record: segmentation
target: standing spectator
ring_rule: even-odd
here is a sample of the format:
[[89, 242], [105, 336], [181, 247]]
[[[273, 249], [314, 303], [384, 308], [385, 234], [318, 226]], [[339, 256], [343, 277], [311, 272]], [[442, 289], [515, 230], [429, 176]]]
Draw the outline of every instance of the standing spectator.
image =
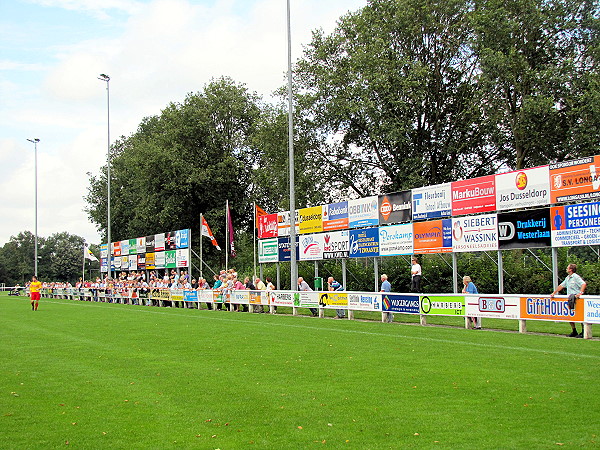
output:
[[41, 294], [42, 283], [38, 281], [37, 276], [32, 276], [32, 280], [29, 286], [32, 310], [37, 311]]
[[[270, 277], [266, 277], [265, 282], [266, 280], [266, 290], [270, 292], [270, 291], [274, 291], [276, 289], [273, 283], [272, 284], [272, 280]], [[272, 306], [272, 314], [276, 314], [277, 312], [277, 306]]]
[[[388, 278], [387, 274], [382, 274], [381, 277], [381, 283], [380, 292], [388, 293], [391, 292], [391, 284], [388, 280]], [[387, 312], [386, 321], [388, 323], [392, 323], [394, 318], [393, 313], [389, 312]]]
[[[298, 280], [298, 290], [301, 291], [313, 291], [313, 290], [303, 278], [304, 277], [299, 277]], [[313, 317], [318, 317], [318, 312], [317, 308], [309, 308], [311, 312]]]
[[[471, 280], [470, 276], [463, 276], [463, 282], [464, 286], [461, 293], [470, 294], [478, 294], [478, 290], [475, 284]], [[468, 317], [469, 322], [471, 323], [474, 329], [481, 329], [481, 317]]]
[[417, 257], [412, 257], [411, 262], [412, 260], [411, 273], [412, 278], [411, 281], [411, 292], [420, 293], [421, 291], [421, 279], [422, 273], [421, 266], [418, 262]]
[[[329, 277], [328, 280], [328, 290], [331, 291], [342, 291], [343, 287], [339, 282], [335, 281], [334, 277]], [[345, 317], [345, 310], [343, 309], [336, 309], [336, 315], [333, 319], [344, 319]]]
[[[264, 284], [260, 278], [256, 277], [255, 282], [255, 286], [257, 290], [265, 290], [267, 289], [265, 284]], [[264, 313], [264, 305], [260, 304], [262, 305], [255, 305], [255, 312], [260, 313]]]
[[[567, 290], [569, 309], [575, 309], [577, 299], [578, 299], [583, 295], [587, 285], [585, 281], [577, 273], [577, 268], [576, 264], [568, 264], [566, 271], [568, 275], [565, 279], [554, 291], [550, 296], [552, 298], [565, 287]], [[582, 332], [578, 335], [575, 322], [570, 322], [572, 332], [567, 336], [570, 337], [583, 338], [584, 331], [582, 326]]]
[[[219, 277], [215, 274], [213, 278], [214, 278], [215, 282], [213, 286], [213, 290], [215, 290], [219, 292], [222, 290], [222, 284], [223, 282], [221, 277]], [[222, 303], [220, 302], [216, 304], [216, 309], [218, 310], [222, 310]]]

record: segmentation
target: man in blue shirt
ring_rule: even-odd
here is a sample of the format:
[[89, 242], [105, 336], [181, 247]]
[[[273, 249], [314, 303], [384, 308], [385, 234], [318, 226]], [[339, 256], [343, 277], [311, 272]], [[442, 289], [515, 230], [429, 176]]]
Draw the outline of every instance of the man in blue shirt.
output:
[[[569, 264], [566, 270], [568, 275], [565, 279], [554, 291], [550, 296], [552, 298], [556, 294], [566, 287], [568, 296], [574, 295], [575, 302], [583, 295], [587, 285], [585, 281], [577, 273], [577, 268], [576, 264]], [[575, 322], [570, 322], [573, 331], [567, 336], [570, 337], [583, 338], [584, 331], [582, 326], [582, 332], [578, 335]]]
[[[381, 277], [381, 283], [380, 292], [388, 293], [391, 292], [391, 284], [388, 280], [388, 278], [387, 274], [382, 274]], [[392, 323], [393, 321], [393, 313], [389, 312], [388, 312], [384, 320], [388, 323]]]
[[[328, 283], [329, 291], [342, 291], [343, 287], [339, 282], [335, 281], [333, 277], [329, 277], [328, 279]], [[343, 309], [336, 309], [336, 315], [333, 319], [341, 319], [345, 318], [345, 310]]]

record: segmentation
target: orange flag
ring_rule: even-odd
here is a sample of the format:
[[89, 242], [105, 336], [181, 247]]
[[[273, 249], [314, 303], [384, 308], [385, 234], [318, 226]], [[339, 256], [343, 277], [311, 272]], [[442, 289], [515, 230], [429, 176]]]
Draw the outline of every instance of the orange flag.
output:
[[262, 208], [255, 204], [256, 216], [256, 220], [255, 227], [258, 228], [258, 217], [261, 216], [267, 215], [267, 214]]

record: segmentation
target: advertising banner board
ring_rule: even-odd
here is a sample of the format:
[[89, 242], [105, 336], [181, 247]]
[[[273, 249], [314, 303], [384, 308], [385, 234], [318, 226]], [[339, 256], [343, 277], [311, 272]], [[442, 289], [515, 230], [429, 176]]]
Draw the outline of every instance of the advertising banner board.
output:
[[382, 195], [378, 196], [379, 214], [379, 225], [385, 225], [408, 222], [412, 219], [412, 191], [408, 190], [405, 191]]
[[566, 297], [561, 298], [557, 297], [553, 298], [539, 296], [541, 297], [520, 297], [520, 305], [521, 309], [520, 314], [520, 319], [533, 319], [540, 320], [561, 321], [582, 322], [584, 316], [583, 312], [584, 308], [581, 301], [577, 301], [575, 310], [568, 309], [568, 302]]
[[552, 233], [552, 247], [574, 246], [593, 245], [600, 245], [600, 202], [594, 203], [578, 204], [553, 207], [550, 210]]
[[413, 229], [414, 253], [418, 254], [435, 253], [447, 253], [452, 252], [452, 219], [437, 220], [422, 222], [413, 222]]
[[[286, 236], [290, 236], [290, 216], [289, 211], [278, 212], [278, 237]], [[298, 214], [298, 210], [296, 210], [295, 217], [295, 230], [297, 236], [299, 233]]]
[[176, 235], [176, 231], [171, 231], [164, 234], [165, 236], [165, 250], [176, 250], [176, 241], [175, 237]]
[[176, 251], [174, 250], [169, 250], [164, 252], [165, 258], [165, 268], [176, 268], [177, 266], [177, 258]]
[[[278, 240], [278, 251], [279, 255], [278, 258], [279, 262], [290, 261], [290, 237], [279, 237]], [[297, 235], [295, 236], [296, 244], [296, 261], [300, 260], [299, 255], [299, 236]]]
[[413, 226], [412, 222], [407, 224], [402, 224], [379, 227], [379, 250], [380, 256], [405, 255], [413, 253]]
[[162, 252], [155, 252], [155, 268], [158, 269], [163, 269], [166, 267], [165, 258], [165, 252], [161, 251]]
[[376, 293], [351, 292], [353, 293], [348, 293], [348, 308], [353, 310], [372, 311], [381, 311], [381, 294]]
[[345, 292], [319, 292], [319, 305], [324, 308], [331, 309], [341, 309], [342, 306], [344, 310], [348, 305], [348, 294]]
[[434, 315], [459, 315], [457, 316], [465, 315], [465, 298], [462, 296], [420, 296], [420, 306], [421, 314]]
[[520, 300], [517, 296], [487, 295], [480, 294], [478, 295], [465, 295], [466, 311], [466, 315], [470, 317], [482, 317], [508, 319], [518, 319], [520, 315]]
[[145, 237], [140, 237], [136, 239], [136, 252], [137, 254], [141, 254], [145, 253], [146, 245]]
[[378, 226], [378, 200], [377, 196], [372, 196], [359, 199], [349, 200], [348, 203], [349, 228], [357, 228], [374, 226]]
[[323, 231], [322, 215], [322, 211], [323, 207], [319, 205], [320, 206], [299, 209], [298, 212], [299, 222], [299, 226], [300, 234], [317, 233]]
[[145, 253], [153, 253], [155, 250], [154, 241], [155, 243], [155, 235], [148, 235], [150, 236], [146, 236], [146, 244]]
[[180, 249], [176, 250], [176, 266], [179, 268], [189, 267], [190, 255], [190, 251], [189, 247], [184, 249]]
[[[120, 250], [122, 255], [129, 255], [130, 253], [130, 244], [129, 240], [122, 240], [124, 241], [120, 241]], [[134, 250], [135, 252], [135, 248], [134, 246]]]
[[323, 259], [324, 235], [319, 233], [320, 234], [315, 234], [300, 236], [299, 239], [300, 246], [299, 249], [300, 260], [319, 260]]
[[175, 240], [176, 248], [179, 249], [188, 248], [190, 243], [189, 241], [190, 237], [190, 231], [189, 229], [185, 229], [183, 230], [179, 230], [175, 232]]
[[379, 256], [379, 233], [378, 228], [365, 228], [367, 229], [350, 230], [349, 237], [349, 255], [351, 258], [356, 257], [375, 257]]
[[349, 224], [348, 207], [348, 201], [324, 205], [322, 208], [323, 231], [345, 230], [348, 229]]
[[590, 323], [600, 323], [600, 299], [588, 299], [583, 297], [577, 301], [584, 304], [584, 321]]
[[498, 214], [498, 229], [499, 249], [513, 249], [549, 247], [551, 243], [550, 208], [541, 208], [543, 209], [528, 210]]
[[158, 233], [160, 234], [155, 234], [155, 241], [154, 239], [155, 245], [155, 252], [160, 252], [165, 250], [165, 237], [164, 233]]
[[450, 183], [439, 184], [439, 185], [417, 188], [412, 190], [412, 198], [413, 208], [412, 212], [413, 220], [423, 220], [432, 219], [450, 216], [452, 212], [451, 187]]
[[125, 252], [122, 245], [121, 252], [121, 254], [124, 255], [126, 254], [133, 255], [137, 254], [137, 240], [135, 239], [129, 239], [128, 244], [128, 252]]
[[277, 306], [281, 306], [294, 307], [294, 292], [286, 292], [278, 291], [271, 294], [271, 304]]
[[556, 163], [549, 165], [550, 177], [551, 203], [591, 200], [600, 197], [600, 155]]
[[259, 263], [267, 263], [278, 262], [279, 253], [278, 248], [278, 238], [274, 238], [270, 239], [263, 239], [258, 241], [258, 259]]
[[300, 307], [313, 308], [317, 308], [319, 305], [319, 295], [317, 292], [307, 291], [297, 292], [294, 295], [294, 306]]
[[462, 252], [498, 250], [497, 214], [485, 214], [487, 215], [467, 216], [452, 219], [452, 246], [453, 252]]
[[138, 270], [137, 261], [138, 259], [137, 255], [129, 255], [128, 258], [128, 268], [130, 271], [134, 271]]
[[257, 217], [258, 227], [258, 239], [265, 239], [278, 237], [278, 213], [274, 213]]
[[154, 269], [156, 268], [155, 261], [155, 253], [153, 252], [151, 253], [146, 253], [146, 269]]
[[488, 176], [458, 181], [451, 183], [452, 201], [452, 215], [477, 214], [496, 210], [496, 200], [495, 175]]
[[382, 310], [385, 312], [389, 312], [411, 314], [420, 314], [420, 299], [418, 295], [392, 294], [383, 294], [382, 299]]
[[495, 175], [496, 185], [496, 206], [497, 210], [512, 210], [520, 208], [525, 208], [548, 205], [550, 201], [549, 170], [549, 166], [541, 166], [534, 168], [521, 170]]
[[349, 230], [343, 230], [341, 231], [327, 232], [323, 234], [323, 259], [332, 259], [349, 258]]

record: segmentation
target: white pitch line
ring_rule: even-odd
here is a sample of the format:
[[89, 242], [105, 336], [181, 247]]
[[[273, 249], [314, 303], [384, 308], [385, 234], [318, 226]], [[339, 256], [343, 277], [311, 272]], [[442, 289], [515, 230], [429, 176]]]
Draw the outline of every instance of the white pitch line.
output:
[[[397, 334], [379, 333], [367, 331], [327, 328], [327, 331], [334, 331], [342, 333], [360, 334], [380, 337], [399, 338], [409, 339], [421, 341], [467, 345], [477, 347], [494, 349], [533, 352], [544, 354], [595, 359], [600, 359], [600, 355], [594, 355], [569, 352], [554, 350], [502, 345], [498, 344], [489, 344], [459, 340], [452, 340], [437, 338], [413, 336]], [[183, 314], [157, 310], [126, 308], [112, 309], [112, 311], [129, 311], [143, 313], [211, 320], [215, 320], [264, 326], [276, 326], [292, 328], [306, 329], [316, 331], [323, 331], [323, 327], [281, 323], [249, 321], [244, 319], [232, 319], [220, 316], [213, 317], [193, 316]], [[64, 305], [81, 306], [102, 307], [102, 304], [76, 301], [70, 302], [53, 301], [44, 304], [49, 305], [55, 303]], [[140, 306], [138, 305], [121, 305], [124, 306]], [[339, 321], [336, 323], [343, 323], [343, 321]]]

